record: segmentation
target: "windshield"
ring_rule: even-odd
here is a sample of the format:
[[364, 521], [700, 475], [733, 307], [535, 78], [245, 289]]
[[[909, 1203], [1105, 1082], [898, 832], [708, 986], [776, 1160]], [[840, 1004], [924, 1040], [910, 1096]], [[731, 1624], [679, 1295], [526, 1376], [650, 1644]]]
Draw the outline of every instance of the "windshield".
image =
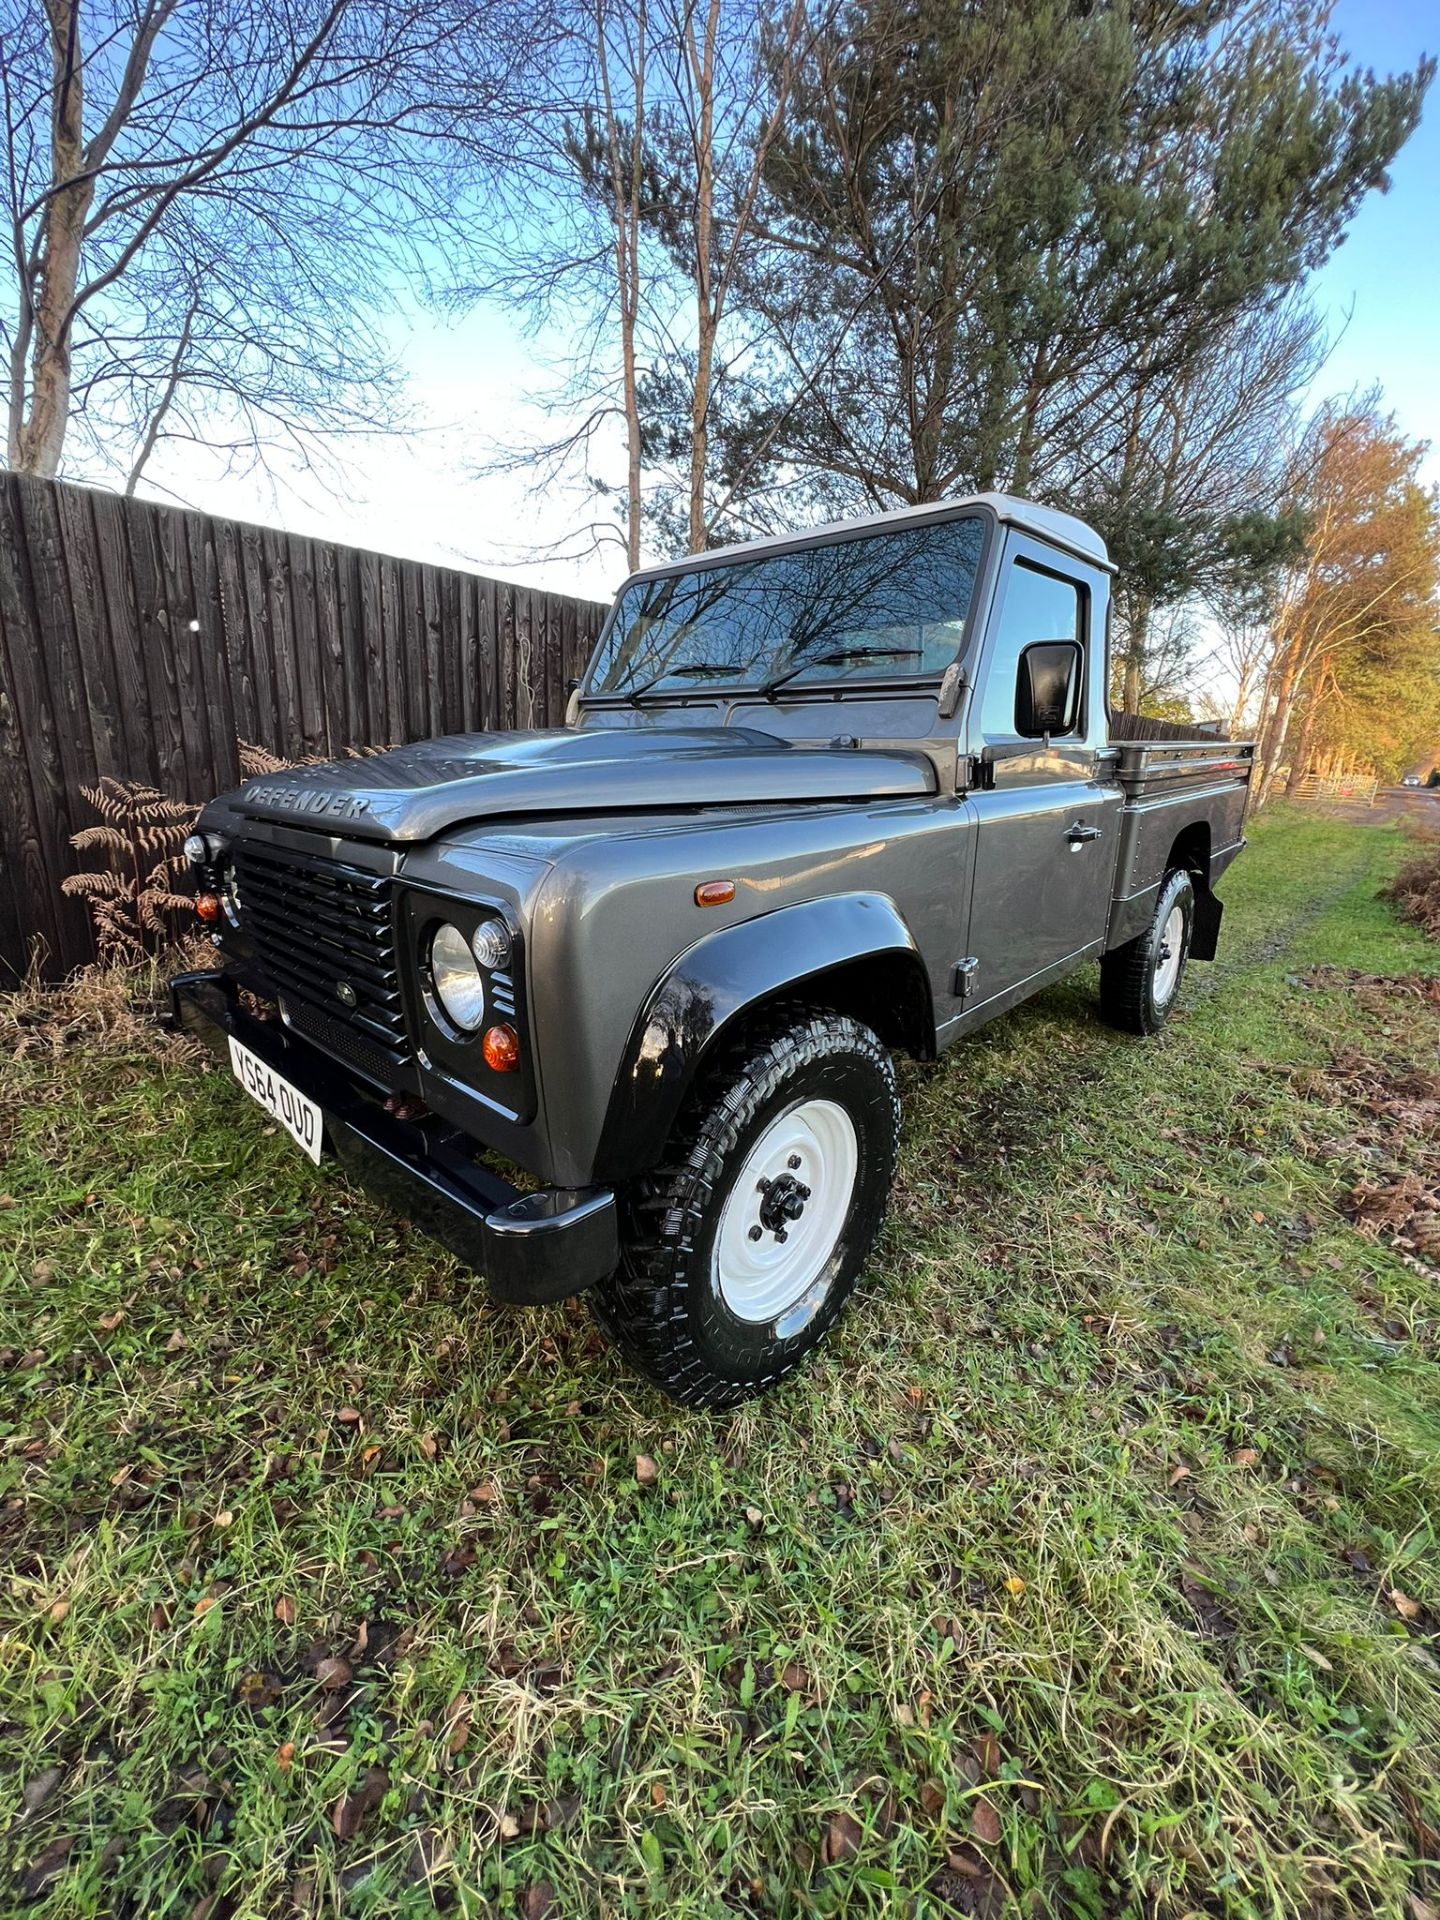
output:
[[677, 693], [713, 684], [729, 688], [862, 677], [933, 676], [950, 664], [960, 647], [984, 537], [983, 519], [974, 516], [920, 526], [898, 527], [807, 548], [635, 583], [624, 591], [588, 681], [590, 693], [629, 697], [657, 690]]

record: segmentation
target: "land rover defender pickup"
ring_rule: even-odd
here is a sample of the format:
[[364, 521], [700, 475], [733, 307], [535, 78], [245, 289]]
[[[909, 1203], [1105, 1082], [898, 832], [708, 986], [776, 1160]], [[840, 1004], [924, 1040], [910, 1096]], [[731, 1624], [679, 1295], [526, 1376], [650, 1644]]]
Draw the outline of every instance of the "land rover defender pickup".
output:
[[220, 965], [172, 983], [176, 1019], [215, 1043], [243, 1085], [317, 1161], [324, 1147], [487, 1278], [496, 1299], [537, 1303], [588, 1290], [603, 1323], [640, 1368], [678, 1400], [725, 1406], [778, 1381], [825, 1335], [860, 1277], [888, 1202], [900, 1130], [893, 1051], [927, 1059], [1077, 968], [1098, 960], [1101, 1012], [1126, 1032], [1154, 1034], [1175, 1004], [1188, 959], [1212, 959], [1222, 917], [1214, 886], [1240, 847], [1253, 749], [1217, 740], [1111, 744], [1107, 702], [1110, 563], [1098, 535], [1073, 516], [993, 493], [725, 549], [635, 573], [621, 589], [560, 731], [437, 738], [368, 758], [262, 776], [206, 807], [188, 846]]

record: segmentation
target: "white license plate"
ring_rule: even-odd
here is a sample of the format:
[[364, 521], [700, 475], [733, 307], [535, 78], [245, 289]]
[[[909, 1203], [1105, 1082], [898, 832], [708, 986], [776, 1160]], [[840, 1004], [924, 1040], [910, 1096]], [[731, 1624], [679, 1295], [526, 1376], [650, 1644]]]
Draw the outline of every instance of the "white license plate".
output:
[[286, 1130], [318, 1166], [321, 1154], [323, 1122], [321, 1109], [232, 1036], [228, 1036], [232, 1070], [244, 1089]]

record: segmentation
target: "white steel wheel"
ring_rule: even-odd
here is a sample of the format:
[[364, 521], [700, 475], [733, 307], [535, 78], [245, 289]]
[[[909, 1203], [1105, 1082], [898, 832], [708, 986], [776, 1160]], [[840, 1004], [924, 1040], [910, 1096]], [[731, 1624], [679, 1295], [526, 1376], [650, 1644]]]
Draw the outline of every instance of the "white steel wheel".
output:
[[830, 1263], [849, 1217], [860, 1166], [856, 1129], [844, 1106], [818, 1098], [801, 1101], [770, 1122], [751, 1147], [725, 1200], [714, 1242], [715, 1284], [726, 1307], [737, 1319], [751, 1324], [774, 1323], [805, 1298]]
[[1177, 901], [1167, 917], [1161, 932], [1154, 975], [1153, 998], [1157, 1007], [1165, 1007], [1174, 995], [1185, 956], [1186, 918], [1183, 906]]

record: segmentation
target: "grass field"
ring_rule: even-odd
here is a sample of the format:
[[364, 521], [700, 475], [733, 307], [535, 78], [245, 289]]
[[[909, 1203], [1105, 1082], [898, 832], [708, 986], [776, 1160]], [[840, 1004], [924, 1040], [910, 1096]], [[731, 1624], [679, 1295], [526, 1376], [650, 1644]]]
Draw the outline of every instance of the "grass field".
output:
[[1440, 1154], [1438, 949], [1398, 925], [1376, 892], [1404, 851], [1398, 831], [1291, 816], [1265, 823], [1229, 878], [1221, 962], [1190, 971], [1179, 1020], [1156, 1042], [1128, 1041], [1097, 1024], [1092, 974], [1051, 992], [930, 1068], [909, 1067], [901, 1186], [865, 1293], [820, 1361], [770, 1399], [721, 1417], [670, 1408], [606, 1352], [581, 1303], [529, 1315], [496, 1309], [447, 1258], [272, 1133], [229, 1081], [122, 1029], [105, 1040], [17, 1001], [0, 1029], [0, 1543], [0, 1911], [46, 1915], [519, 1914], [1311, 1915], [1440, 1913], [1439, 1275], [1423, 1259]]

